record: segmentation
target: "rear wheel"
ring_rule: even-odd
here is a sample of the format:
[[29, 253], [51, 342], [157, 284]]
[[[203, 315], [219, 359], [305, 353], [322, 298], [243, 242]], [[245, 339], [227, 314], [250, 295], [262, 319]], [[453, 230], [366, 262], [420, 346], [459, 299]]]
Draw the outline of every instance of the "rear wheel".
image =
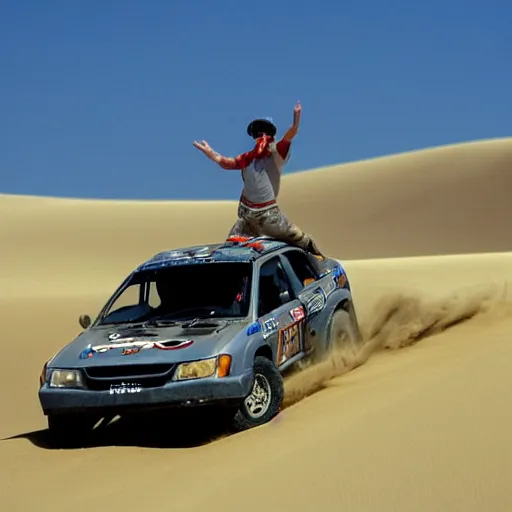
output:
[[282, 377], [276, 365], [270, 360], [264, 357], [259, 356], [255, 358], [253, 370], [254, 374], [253, 384], [250, 393], [244, 400], [237, 410], [232, 421], [232, 428], [236, 431], [241, 431], [261, 425], [269, 421], [278, 414], [282, 404], [284, 396], [284, 386]]
[[361, 335], [358, 327], [352, 319], [349, 313], [343, 309], [338, 309], [332, 315], [329, 327], [328, 340], [328, 352], [331, 353], [332, 351], [341, 352], [342, 356], [348, 356], [350, 359], [355, 358], [360, 348], [361, 342]]

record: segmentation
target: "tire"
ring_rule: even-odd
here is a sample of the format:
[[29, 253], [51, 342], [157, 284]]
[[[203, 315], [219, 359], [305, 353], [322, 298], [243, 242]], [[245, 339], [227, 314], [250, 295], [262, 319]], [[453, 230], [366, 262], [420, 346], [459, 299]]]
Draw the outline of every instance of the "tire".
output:
[[327, 345], [329, 354], [334, 350], [339, 351], [354, 358], [361, 346], [361, 335], [357, 324], [352, 318], [348, 312], [343, 309], [338, 309], [333, 314], [329, 323], [328, 341]]
[[[278, 369], [272, 361], [265, 357], [257, 356], [255, 359], [253, 368], [254, 372], [253, 386], [250, 393], [244, 400], [235, 413], [231, 423], [232, 430], [238, 432], [259, 426], [268, 422], [279, 413], [284, 397], [284, 388], [283, 379]], [[254, 393], [263, 392], [264, 395], [258, 400]]]

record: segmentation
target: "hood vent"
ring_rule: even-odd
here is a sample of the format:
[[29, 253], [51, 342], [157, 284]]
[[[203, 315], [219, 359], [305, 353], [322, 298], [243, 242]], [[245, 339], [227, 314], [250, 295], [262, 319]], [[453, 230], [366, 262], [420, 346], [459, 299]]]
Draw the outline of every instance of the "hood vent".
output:
[[159, 333], [150, 331], [145, 329], [136, 328], [130, 329], [132, 328], [126, 328], [124, 329], [120, 329], [112, 333], [108, 337], [109, 341], [116, 341], [116, 339], [120, 338], [137, 337], [135, 338], [147, 337], [151, 338], [159, 336]]
[[206, 319], [197, 319], [190, 322], [182, 324], [182, 332], [187, 333], [191, 332], [199, 335], [204, 334], [210, 334], [219, 331], [223, 329], [227, 326], [226, 322], [219, 321]]

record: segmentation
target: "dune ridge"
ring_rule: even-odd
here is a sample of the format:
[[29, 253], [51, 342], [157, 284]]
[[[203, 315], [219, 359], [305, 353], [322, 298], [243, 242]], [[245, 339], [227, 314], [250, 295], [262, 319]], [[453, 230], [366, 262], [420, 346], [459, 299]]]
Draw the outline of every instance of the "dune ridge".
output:
[[[283, 211], [295, 222], [314, 235], [325, 252], [343, 260], [354, 260], [439, 255], [502, 252], [512, 251], [512, 238], [508, 236], [511, 210], [509, 192], [512, 188], [512, 138], [453, 145], [285, 175], [280, 198]], [[0, 195], [0, 228], [5, 264], [0, 270], [0, 279], [6, 275], [27, 276], [56, 275], [56, 260], [60, 269], [77, 278], [76, 268], [88, 261], [101, 261], [100, 270], [93, 265], [81, 269], [80, 275], [86, 275], [85, 283], [99, 275], [104, 282], [111, 276], [117, 279], [150, 254], [175, 246], [215, 242], [224, 239], [236, 217], [236, 201], [205, 202], [137, 201], [38, 198]], [[58, 215], [66, 216], [68, 222], [54, 222]], [[58, 245], [47, 244], [46, 239], [61, 240]], [[37, 258], [38, 266], [26, 265]], [[20, 237], [20, 232], [30, 235]]]
[[[359, 352], [339, 351], [321, 364], [306, 368], [286, 381], [286, 403], [280, 416], [264, 427], [195, 447], [185, 447], [168, 432], [147, 433], [144, 429], [125, 439], [114, 432], [105, 445], [78, 450], [51, 450], [44, 442], [45, 421], [37, 400], [37, 383], [42, 364], [80, 331], [78, 316], [83, 313], [95, 314], [125, 275], [144, 259], [161, 250], [184, 245], [221, 241], [236, 217], [236, 202], [122, 201], [0, 195], [0, 342], [2, 350], [0, 445], [0, 509], [9, 511], [73, 509], [78, 512], [92, 509], [158, 510], [171, 504], [173, 510], [197, 510], [208, 502], [211, 509], [280, 510], [344, 509], [358, 511], [511, 510], [509, 483], [512, 477], [512, 451], [509, 437], [512, 421], [506, 390], [511, 386], [512, 279], [512, 203], [508, 196], [511, 189], [512, 139], [507, 138], [444, 146], [286, 175], [282, 187], [282, 210], [317, 238], [322, 248], [341, 262], [348, 271], [365, 342]], [[265, 489], [265, 502], [250, 499], [256, 486]]]

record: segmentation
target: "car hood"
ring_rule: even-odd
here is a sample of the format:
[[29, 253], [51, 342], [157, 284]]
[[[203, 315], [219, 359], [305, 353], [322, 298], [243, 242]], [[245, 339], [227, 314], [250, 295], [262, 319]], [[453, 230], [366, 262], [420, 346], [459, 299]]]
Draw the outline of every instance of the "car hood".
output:
[[249, 322], [220, 322], [196, 323], [196, 325], [186, 328], [181, 325], [158, 327], [137, 328], [117, 325], [93, 327], [83, 332], [61, 350], [49, 363], [49, 367], [76, 368], [107, 365], [135, 364], [170, 363], [206, 358], [220, 353], [233, 338], [246, 326]]

